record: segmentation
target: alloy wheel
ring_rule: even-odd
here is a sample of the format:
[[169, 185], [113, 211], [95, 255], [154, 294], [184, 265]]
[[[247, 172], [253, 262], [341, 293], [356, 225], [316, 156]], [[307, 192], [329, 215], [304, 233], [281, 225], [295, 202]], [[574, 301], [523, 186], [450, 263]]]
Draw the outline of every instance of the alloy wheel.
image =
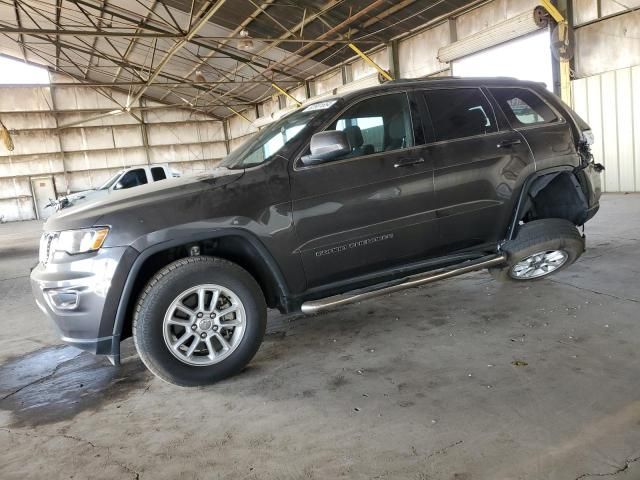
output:
[[170, 304], [163, 321], [163, 333], [166, 346], [177, 359], [187, 364], [197, 366], [209, 366], [220, 362], [233, 353], [240, 344], [246, 328], [246, 315], [244, 307], [237, 294], [228, 288], [213, 284], [196, 285], [179, 294]]
[[549, 251], [538, 252], [523, 259], [517, 263], [510, 269], [509, 273], [512, 278], [518, 280], [529, 280], [545, 276], [557, 270], [565, 264], [569, 258], [567, 253], [563, 250], [547, 250]]

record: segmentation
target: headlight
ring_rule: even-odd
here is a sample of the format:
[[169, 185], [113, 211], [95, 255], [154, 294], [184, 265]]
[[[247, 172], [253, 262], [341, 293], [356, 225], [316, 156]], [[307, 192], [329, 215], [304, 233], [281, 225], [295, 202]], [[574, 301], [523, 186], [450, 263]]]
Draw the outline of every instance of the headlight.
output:
[[95, 251], [101, 248], [106, 238], [109, 231], [109, 227], [98, 227], [89, 229], [61, 231], [57, 237], [52, 243], [51, 248], [56, 251], [64, 251], [69, 254], [74, 254], [85, 253]]

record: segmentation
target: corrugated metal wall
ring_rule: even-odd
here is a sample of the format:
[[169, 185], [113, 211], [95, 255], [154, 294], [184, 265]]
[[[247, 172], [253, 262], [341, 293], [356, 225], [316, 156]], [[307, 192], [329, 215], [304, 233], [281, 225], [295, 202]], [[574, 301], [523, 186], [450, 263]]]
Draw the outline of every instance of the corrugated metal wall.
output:
[[640, 192], [640, 65], [607, 72], [573, 81], [573, 90], [574, 108], [591, 126], [596, 138], [593, 150], [595, 159], [605, 166], [603, 189], [608, 192]]

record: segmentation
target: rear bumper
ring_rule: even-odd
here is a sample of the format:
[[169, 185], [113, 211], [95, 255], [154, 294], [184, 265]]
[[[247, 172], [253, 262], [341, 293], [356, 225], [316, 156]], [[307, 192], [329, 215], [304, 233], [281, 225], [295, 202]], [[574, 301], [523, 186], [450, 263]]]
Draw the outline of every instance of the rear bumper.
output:
[[52, 322], [64, 343], [97, 354], [108, 355], [114, 364], [119, 358], [119, 336], [114, 335], [113, 328], [118, 301], [122, 290], [122, 271], [128, 271], [129, 248], [125, 247], [101, 248], [98, 252], [78, 255], [58, 254], [47, 264], [40, 263], [31, 271], [31, 285], [36, 304]]
[[602, 184], [601, 173], [602, 169], [597, 166], [593, 163], [589, 163], [586, 167], [578, 172], [577, 177], [585, 196], [588, 206], [585, 222], [591, 219], [598, 211], [600, 206], [599, 201], [602, 191]]
[[590, 207], [587, 211], [587, 216], [585, 222], [588, 221], [595, 216], [595, 215], [599, 210], [600, 206], [599, 203], [595, 203], [597, 204], [590, 206]]

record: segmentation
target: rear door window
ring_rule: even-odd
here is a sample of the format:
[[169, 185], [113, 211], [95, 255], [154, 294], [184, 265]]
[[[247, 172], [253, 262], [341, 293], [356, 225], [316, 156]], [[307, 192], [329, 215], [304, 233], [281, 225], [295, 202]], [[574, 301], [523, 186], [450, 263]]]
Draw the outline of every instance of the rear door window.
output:
[[166, 179], [166, 175], [163, 167], [152, 167], [151, 170], [153, 180], [156, 181], [162, 180]]
[[443, 89], [429, 90], [424, 93], [434, 130], [436, 141], [442, 141], [488, 134], [496, 131], [496, 122], [490, 105], [483, 93], [478, 88], [460, 88], [458, 89]]
[[512, 127], [516, 128], [540, 124], [552, 123], [557, 120], [557, 117], [549, 105], [540, 97], [532, 91], [522, 88], [489, 88], [490, 91], [507, 117]]

